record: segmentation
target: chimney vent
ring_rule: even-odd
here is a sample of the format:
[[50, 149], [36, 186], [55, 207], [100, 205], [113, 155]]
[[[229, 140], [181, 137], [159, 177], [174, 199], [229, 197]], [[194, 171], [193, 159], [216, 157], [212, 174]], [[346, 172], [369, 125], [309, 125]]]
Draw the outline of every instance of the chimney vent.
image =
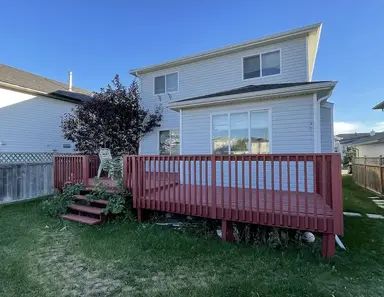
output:
[[72, 71], [69, 71], [68, 74], [68, 90], [71, 91], [72, 91], [73, 82]]

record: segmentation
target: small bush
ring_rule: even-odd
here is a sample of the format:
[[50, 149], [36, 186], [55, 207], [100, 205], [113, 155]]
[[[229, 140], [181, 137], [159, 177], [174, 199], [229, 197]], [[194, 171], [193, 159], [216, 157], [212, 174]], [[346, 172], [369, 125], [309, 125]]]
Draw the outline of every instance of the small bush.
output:
[[63, 192], [57, 194], [52, 198], [42, 201], [42, 210], [48, 215], [53, 217], [57, 217], [61, 215], [66, 213], [68, 207], [73, 201], [73, 196], [79, 194], [85, 187], [81, 184], [76, 184], [72, 185], [64, 186]]

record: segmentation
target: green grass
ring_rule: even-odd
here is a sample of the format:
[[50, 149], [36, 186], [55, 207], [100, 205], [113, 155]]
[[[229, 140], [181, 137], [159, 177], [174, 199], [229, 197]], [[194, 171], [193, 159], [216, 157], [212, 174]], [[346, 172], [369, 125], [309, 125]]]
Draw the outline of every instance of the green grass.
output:
[[[149, 224], [125, 223], [109, 223], [99, 227], [91, 227], [62, 222], [44, 216], [40, 210], [40, 200], [0, 207], [0, 296], [40, 296], [245, 296], [384, 296], [384, 258], [384, 221], [361, 218], [346, 218], [344, 242], [348, 248], [347, 252], [338, 251], [332, 261], [325, 261], [320, 256], [319, 239], [315, 248], [291, 246], [288, 250], [276, 250], [271, 248], [241, 244], [229, 244], [210, 238], [170, 230]], [[366, 192], [356, 187], [348, 178], [344, 180], [345, 205], [352, 211], [364, 210], [373, 207], [365, 199]]]
[[378, 196], [376, 193], [372, 192], [361, 187], [354, 183], [351, 176], [343, 176], [343, 186], [344, 206], [344, 210], [347, 211], [363, 213], [371, 213], [384, 214], [384, 209], [378, 207], [372, 200], [367, 197]]

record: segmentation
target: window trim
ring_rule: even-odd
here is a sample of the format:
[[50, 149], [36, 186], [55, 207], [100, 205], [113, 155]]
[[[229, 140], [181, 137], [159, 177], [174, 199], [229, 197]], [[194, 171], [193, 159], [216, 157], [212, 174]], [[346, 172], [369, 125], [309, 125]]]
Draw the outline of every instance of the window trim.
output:
[[[278, 76], [282, 74], [282, 59], [281, 48], [276, 48], [276, 49], [265, 51], [256, 52], [256, 53], [250, 55], [242, 56], [241, 58], [242, 76], [242, 80], [245, 81], [251, 80], [254, 79], [259, 79], [267, 77], [273, 77]], [[271, 75], [262, 75], [262, 55], [265, 54], [276, 52], [278, 51], [279, 52], [280, 68], [280, 69], [279, 73]], [[244, 78], [244, 59], [252, 57], [254, 57], [255, 56], [260, 56], [260, 77]]]
[[[159, 75], [154, 76], [153, 79], [153, 95], [157, 96], [158, 95], [173, 94], [179, 92], [179, 86], [180, 76], [179, 71], [175, 71], [175, 72], [164, 73]], [[167, 75], [171, 75], [169, 74], [177, 74], [177, 90], [175, 91], [167, 92]], [[165, 92], [163, 93], [155, 93], [155, 79], [158, 77], [162, 77], [160, 76], [164, 76], [165, 82]]]
[[181, 155], [181, 149], [180, 134], [180, 130], [177, 128], [161, 128], [163, 129], [159, 129], [157, 133], [157, 151], [159, 156], [175, 156], [170, 154], [165, 155], [161, 155], [160, 152], [160, 133], [166, 131], [178, 131], [179, 135], [179, 148], [178, 155]]
[[[250, 147], [251, 120], [250, 113], [253, 112], [261, 112], [266, 111], [268, 114], [268, 124], [269, 150], [268, 154], [272, 154], [272, 108], [270, 107], [264, 107], [262, 108], [241, 109], [237, 109], [230, 111], [224, 111], [214, 112], [210, 113], [210, 154], [214, 154], [213, 149], [213, 125], [212, 127], [213, 121], [213, 116], [218, 115], [227, 115], [228, 119], [229, 126], [228, 131], [228, 138], [230, 142], [230, 115], [230, 114], [235, 113], [247, 113], [248, 117], [248, 151]], [[228, 145], [228, 150], [230, 156], [231, 154], [231, 148], [230, 143]], [[246, 154], [251, 156], [251, 153]]]

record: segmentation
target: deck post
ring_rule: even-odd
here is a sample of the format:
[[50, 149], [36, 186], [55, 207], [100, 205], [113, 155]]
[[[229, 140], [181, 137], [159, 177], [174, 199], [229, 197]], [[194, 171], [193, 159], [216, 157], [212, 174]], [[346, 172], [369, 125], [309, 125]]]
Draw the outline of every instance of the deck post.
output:
[[89, 155], [83, 155], [82, 158], [82, 175], [83, 183], [85, 187], [88, 185], [89, 173]]
[[335, 234], [324, 233], [322, 237], [322, 255], [324, 258], [328, 258], [328, 259], [334, 256], [336, 248], [335, 247]]
[[334, 228], [333, 232], [342, 236], [344, 227], [343, 220], [343, 202], [342, 191], [341, 168], [341, 157], [338, 155], [333, 155], [331, 161], [331, 200], [331, 206], [333, 210], [334, 214]]
[[212, 153], [211, 160], [211, 198], [212, 196], [211, 205], [211, 217], [214, 219], [216, 219], [217, 204], [216, 203], [216, 156], [213, 154]]
[[222, 220], [221, 228], [222, 234], [222, 240], [225, 241], [230, 241], [228, 242], [234, 241], [233, 228], [233, 223], [229, 221], [225, 220]]

